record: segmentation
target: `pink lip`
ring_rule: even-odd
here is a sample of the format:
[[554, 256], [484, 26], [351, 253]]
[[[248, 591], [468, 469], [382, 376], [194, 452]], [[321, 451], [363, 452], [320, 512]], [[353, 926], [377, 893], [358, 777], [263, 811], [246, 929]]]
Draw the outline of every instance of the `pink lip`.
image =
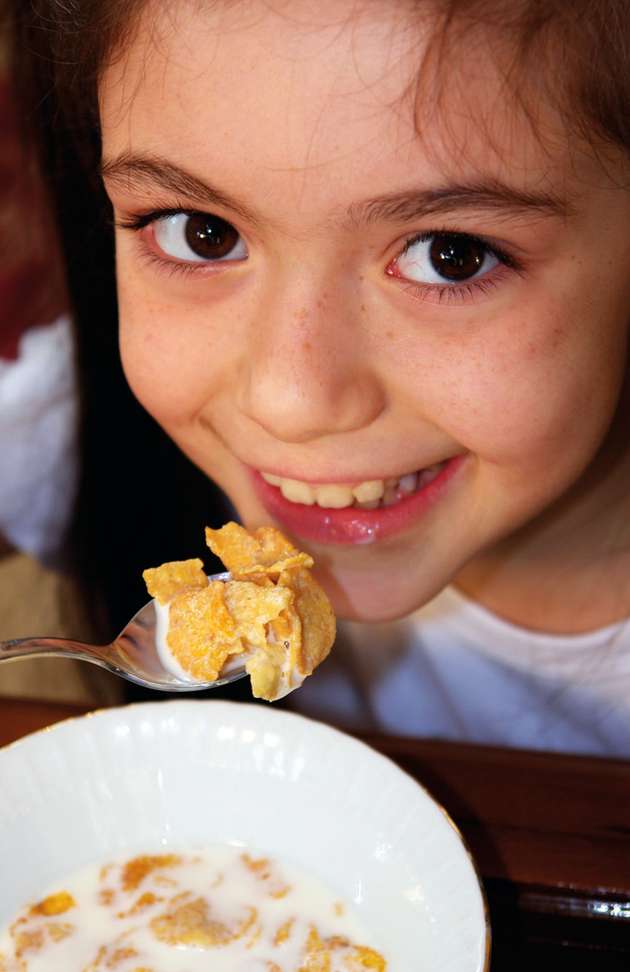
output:
[[267, 483], [256, 470], [250, 469], [256, 493], [270, 515], [295, 536], [323, 544], [365, 544], [401, 532], [426, 512], [443, 495], [448, 483], [464, 461], [466, 455], [459, 455], [449, 460], [433, 481], [416, 492], [391, 506], [372, 510], [361, 510], [356, 508], [328, 509], [289, 502], [283, 496], [279, 488]]

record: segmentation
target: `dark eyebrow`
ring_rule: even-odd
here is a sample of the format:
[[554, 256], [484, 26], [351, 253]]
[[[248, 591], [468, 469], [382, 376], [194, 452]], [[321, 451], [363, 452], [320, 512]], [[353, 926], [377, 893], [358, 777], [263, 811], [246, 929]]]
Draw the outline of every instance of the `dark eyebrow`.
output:
[[150, 185], [157, 186], [177, 195], [193, 199], [212, 208], [217, 205], [229, 209], [251, 224], [257, 224], [261, 221], [255, 214], [227, 194], [219, 190], [183, 169], [157, 156], [124, 153], [119, 156], [101, 163], [101, 174], [103, 178], [115, 182], [132, 190], [137, 189], [141, 190]]
[[[511, 217], [534, 215], [567, 219], [572, 213], [572, 208], [568, 201], [550, 192], [532, 192], [516, 188], [495, 180], [486, 180], [482, 182], [399, 192], [352, 203], [346, 211], [346, 217], [354, 224], [374, 223], [379, 221], [408, 222], [418, 218], [451, 214], [465, 210], [486, 211], [498, 216]], [[218, 205], [230, 210], [252, 225], [260, 225], [262, 219], [229, 195], [181, 168], [158, 156], [124, 153], [119, 156], [102, 162], [101, 171], [103, 178], [140, 190], [152, 185], [197, 201], [210, 207]]]
[[353, 222], [368, 223], [379, 221], [409, 221], [422, 216], [444, 215], [465, 210], [485, 211], [504, 216], [535, 215], [559, 218], [565, 220], [572, 214], [572, 208], [568, 201], [550, 192], [531, 192], [515, 188], [494, 179], [477, 183], [457, 185], [389, 194], [353, 204], [348, 208], [348, 215]]

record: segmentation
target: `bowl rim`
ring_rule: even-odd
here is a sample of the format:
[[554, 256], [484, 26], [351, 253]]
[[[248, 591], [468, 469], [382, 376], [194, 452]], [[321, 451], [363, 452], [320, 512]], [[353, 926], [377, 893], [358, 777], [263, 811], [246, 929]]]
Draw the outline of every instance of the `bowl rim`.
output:
[[115, 714], [130, 710], [136, 711], [148, 707], [154, 711], [163, 706], [190, 709], [205, 702], [234, 710], [252, 710], [253, 705], [257, 711], [273, 714], [272, 719], [279, 717], [316, 726], [318, 731], [340, 737], [367, 752], [369, 758], [388, 766], [389, 771], [394, 770], [412, 782], [435, 807], [455, 834], [472, 869], [481, 899], [485, 939], [484, 961], [480, 972], [489, 972], [492, 946], [492, 933], [487, 896], [479, 869], [471, 850], [459, 827], [441, 802], [429, 792], [426, 786], [397, 764], [394, 760], [350, 732], [300, 713], [285, 709], [264, 708], [262, 704], [224, 699], [203, 699], [172, 698], [166, 699], [145, 700], [109, 706], [103, 706], [63, 718], [51, 724], [32, 731], [0, 747], [0, 770], [4, 753], [22, 745], [35, 738], [47, 736], [74, 724], [88, 721], [115, 718]]

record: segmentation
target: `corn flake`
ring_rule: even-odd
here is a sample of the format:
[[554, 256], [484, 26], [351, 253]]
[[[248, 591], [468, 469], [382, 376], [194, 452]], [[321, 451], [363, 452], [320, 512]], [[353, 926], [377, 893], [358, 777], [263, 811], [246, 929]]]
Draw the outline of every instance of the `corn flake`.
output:
[[69, 892], [64, 891], [60, 891], [49, 896], [31, 907], [30, 912], [33, 915], [54, 916], [62, 914], [75, 907], [75, 900]]
[[175, 909], [153, 919], [150, 924], [151, 930], [157, 939], [169, 945], [186, 945], [201, 948], [208, 948], [214, 946], [223, 946], [244, 936], [254, 923], [257, 915], [256, 908], [248, 908], [246, 917], [233, 928], [212, 918], [209, 914], [208, 903], [203, 897], [190, 902], [186, 902]]
[[386, 972], [386, 962], [382, 955], [369, 947], [353, 944], [346, 939], [338, 936], [322, 939], [316, 928], [312, 926], [305, 944], [304, 962], [300, 967], [299, 972], [330, 972], [333, 962], [336, 969], [340, 967], [349, 972], [364, 972], [368, 970], [375, 972]]
[[121, 879], [122, 889], [128, 892], [136, 890], [148, 875], [153, 874], [156, 870], [171, 869], [182, 865], [182, 859], [179, 855], [171, 854], [164, 855], [141, 855], [127, 861], [123, 869]]
[[237, 631], [237, 624], [225, 605], [225, 585], [220, 581], [214, 581], [202, 590], [187, 590], [177, 595], [170, 603], [167, 643], [181, 666], [195, 678], [204, 681], [216, 681], [228, 657], [243, 652], [243, 642]]
[[266, 649], [268, 641], [266, 626], [277, 618], [287, 608], [294, 598], [293, 592], [287, 588], [273, 586], [269, 587], [262, 587], [247, 581], [228, 581], [225, 585], [225, 601], [228, 612], [234, 620], [238, 634], [253, 648]]
[[307, 570], [301, 568], [294, 571], [285, 571], [280, 575], [279, 584], [289, 586], [295, 593], [295, 609], [301, 621], [302, 633], [301, 659], [299, 665], [302, 674], [309, 675], [328, 655], [334, 641], [336, 630], [336, 620], [329, 601], [324, 591]]
[[148, 568], [142, 573], [150, 596], [156, 598], [160, 604], [167, 604], [176, 594], [189, 589], [202, 589], [208, 586], [208, 579], [203, 569], [203, 563], [199, 558], [189, 560], [168, 562], [156, 568]]
[[229, 523], [218, 530], [206, 529], [206, 541], [212, 552], [220, 558], [235, 579], [254, 574], [267, 575], [279, 574], [284, 570], [299, 566], [313, 567], [313, 560], [308, 554], [298, 551], [279, 531], [272, 527], [261, 527], [251, 534], [237, 523]]
[[206, 542], [232, 575], [230, 580], [208, 582], [200, 560], [176, 562], [143, 572], [149, 591], [162, 603], [169, 603], [168, 647], [183, 669], [195, 678], [209, 682], [217, 680], [229, 656], [242, 654], [255, 696], [269, 700], [278, 698], [297, 686], [328, 655], [335, 636], [335, 618], [326, 595], [308, 571], [314, 563], [310, 555], [299, 551], [274, 527], [261, 527], [251, 533], [232, 521], [216, 531], [206, 527]]

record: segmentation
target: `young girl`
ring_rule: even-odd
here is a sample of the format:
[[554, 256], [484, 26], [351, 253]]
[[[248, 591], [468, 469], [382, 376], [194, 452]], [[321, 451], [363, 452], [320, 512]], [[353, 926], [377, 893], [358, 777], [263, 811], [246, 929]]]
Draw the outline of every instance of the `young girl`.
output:
[[[629, 0], [484, 0], [364, 0], [220, 0], [43, 2], [31, 23], [23, 10], [22, 43], [41, 54], [35, 61], [37, 102], [58, 135], [47, 140], [82, 345], [93, 322], [85, 296], [86, 274], [102, 320], [115, 309], [106, 303], [111, 250], [105, 226], [86, 205], [80, 182], [100, 170], [114, 226], [121, 362], [133, 394], [186, 456], [223, 490], [248, 527], [273, 521], [312, 553], [349, 638], [294, 700], [306, 711], [353, 726], [504, 744], [630, 755], [630, 444], [628, 436], [627, 341], [630, 318]], [[122, 475], [146, 483], [147, 464], [129, 462]], [[162, 548], [155, 560], [194, 555], [182, 538], [177, 551]], [[175, 517], [176, 495], [158, 517]]]

